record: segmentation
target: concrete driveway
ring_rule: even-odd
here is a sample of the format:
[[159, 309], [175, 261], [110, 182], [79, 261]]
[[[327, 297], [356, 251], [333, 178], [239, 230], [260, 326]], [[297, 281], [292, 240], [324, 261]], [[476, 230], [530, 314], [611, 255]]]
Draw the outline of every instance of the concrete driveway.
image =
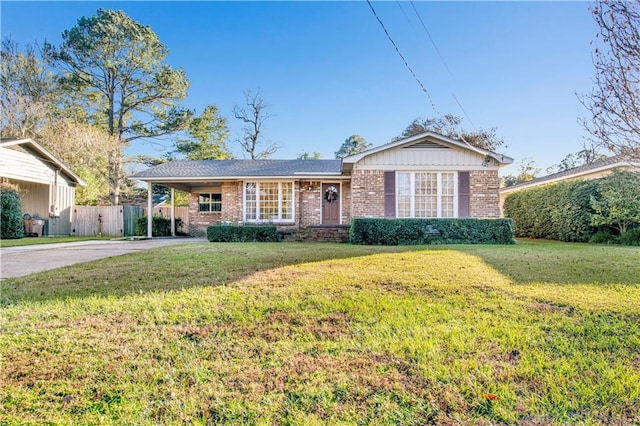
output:
[[87, 241], [53, 244], [42, 244], [4, 248], [0, 248], [0, 279], [18, 277], [71, 265], [140, 251], [168, 245], [201, 242], [206, 242], [206, 238], [155, 238], [148, 240], [139, 240]]

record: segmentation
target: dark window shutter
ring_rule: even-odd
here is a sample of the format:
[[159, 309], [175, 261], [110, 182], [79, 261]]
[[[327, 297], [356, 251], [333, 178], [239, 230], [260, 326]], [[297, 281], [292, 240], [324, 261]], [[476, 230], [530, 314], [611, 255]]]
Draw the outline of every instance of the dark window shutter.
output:
[[467, 170], [462, 172], [458, 172], [458, 217], [463, 218], [470, 217], [470, 174]]
[[391, 171], [386, 171], [388, 172], [384, 172], [384, 185], [385, 217], [389, 217], [392, 218], [396, 217], [396, 208], [395, 185], [395, 172]]

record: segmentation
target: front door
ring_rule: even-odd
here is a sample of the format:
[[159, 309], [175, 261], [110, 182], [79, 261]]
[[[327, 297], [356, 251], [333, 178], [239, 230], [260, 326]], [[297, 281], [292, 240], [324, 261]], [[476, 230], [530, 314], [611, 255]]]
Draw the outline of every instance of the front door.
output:
[[337, 183], [324, 183], [322, 186], [322, 223], [326, 225], [335, 225], [340, 224], [340, 185]]

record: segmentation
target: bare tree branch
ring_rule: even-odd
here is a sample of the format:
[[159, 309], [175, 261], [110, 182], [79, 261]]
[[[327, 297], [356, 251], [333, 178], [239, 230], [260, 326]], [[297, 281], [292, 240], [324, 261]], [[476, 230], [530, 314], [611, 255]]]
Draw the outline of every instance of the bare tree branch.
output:
[[600, 30], [597, 35], [604, 47], [596, 47], [593, 56], [595, 71], [593, 79], [594, 86], [590, 93], [578, 97], [591, 116], [578, 119], [591, 136], [591, 141], [615, 153], [640, 157], [640, 5], [639, 1], [597, 0], [591, 11]]
[[[234, 105], [232, 112], [235, 118], [242, 121], [246, 125], [242, 127], [242, 136], [236, 140], [243, 150], [249, 154], [251, 159], [264, 159], [275, 153], [281, 147], [274, 143], [265, 141], [262, 135], [262, 128], [266, 120], [275, 116], [266, 111], [267, 107], [258, 89], [255, 93], [250, 90], [245, 91], [245, 106]], [[260, 146], [267, 144], [266, 147], [259, 150]]]

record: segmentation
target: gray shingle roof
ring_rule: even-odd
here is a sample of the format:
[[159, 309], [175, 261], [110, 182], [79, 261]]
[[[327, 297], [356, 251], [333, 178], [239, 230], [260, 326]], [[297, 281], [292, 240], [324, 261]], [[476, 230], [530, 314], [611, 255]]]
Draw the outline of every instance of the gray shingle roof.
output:
[[502, 188], [500, 189], [509, 191], [523, 187], [534, 186], [549, 181], [561, 180], [563, 178], [567, 178], [593, 170], [626, 162], [630, 165], [634, 162], [628, 158], [621, 155], [616, 155], [588, 164], [577, 167], [537, 178], [532, 180], [508, 187]]
[[208, 160], [194, 161], [180, 160], [162, 164], [137, 173], [130, 177], [136, 179], [197, 178], [246, 177], [292, 177], [298, 175], [310, 175], [341, 174], [341, 160]]

